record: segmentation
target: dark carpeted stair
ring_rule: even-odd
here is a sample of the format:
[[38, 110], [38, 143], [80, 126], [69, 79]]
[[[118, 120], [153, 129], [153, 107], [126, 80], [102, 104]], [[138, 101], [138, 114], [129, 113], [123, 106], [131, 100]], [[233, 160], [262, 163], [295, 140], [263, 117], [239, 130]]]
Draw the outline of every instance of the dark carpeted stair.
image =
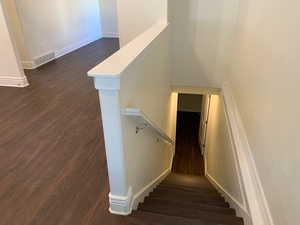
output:
[[138, 210], [130, 216], [135, 223], [157, 225], [237, 225], [243, 225], [243, 220], [235, 215], [235, 210], [230, 208], [228, 203], [225, 200], [208, 181], [205, 177], [174, 174], [169, 175], [145, 200], [144, 203], [140, 204]]

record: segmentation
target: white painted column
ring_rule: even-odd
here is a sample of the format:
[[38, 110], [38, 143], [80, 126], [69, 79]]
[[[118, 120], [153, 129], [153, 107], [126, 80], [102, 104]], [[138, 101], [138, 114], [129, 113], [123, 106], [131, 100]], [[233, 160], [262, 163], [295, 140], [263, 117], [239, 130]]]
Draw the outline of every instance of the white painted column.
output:
[[110, 186], [110, 192], [109, 196], [110, 202], [110, 212], [115, 214], [126, 215], [130, 214], [130, 208], [132, 195], [131, 190], [127, 185], [126, 172], [126, 162], [123, 147], [123, 141], [121, 117], [121, 109], [119, 97], [120, 87], [120, 76], [111, 76], [111, 78], [103, 77], [100, 76], [95, 79], [95, 86], [99, 93], [100, 104], [101, 106], [102, 119], [104, 134], [107, 161]]

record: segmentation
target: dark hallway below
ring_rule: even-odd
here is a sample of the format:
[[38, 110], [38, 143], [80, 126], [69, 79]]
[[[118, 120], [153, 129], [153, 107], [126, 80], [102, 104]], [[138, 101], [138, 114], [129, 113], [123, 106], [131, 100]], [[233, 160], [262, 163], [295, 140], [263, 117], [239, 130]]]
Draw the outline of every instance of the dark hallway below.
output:
[[172, 171], [175, 173], [187, 174], [192, 175], [204, 176], [204, 161], [200, 149], [198, 139], [199, 135], [200, 117], [199, 113], [189, 112], [185, 112], [179, 111], [177, 117], [177, 123], [176, 146], [176, 151], [173, 163]]

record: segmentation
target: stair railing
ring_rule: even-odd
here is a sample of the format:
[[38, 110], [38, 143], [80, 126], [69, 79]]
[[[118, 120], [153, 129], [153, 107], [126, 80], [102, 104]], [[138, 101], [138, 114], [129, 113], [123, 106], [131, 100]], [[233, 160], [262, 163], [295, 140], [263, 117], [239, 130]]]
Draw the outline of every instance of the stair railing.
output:
[[152, 121], [149, 118], [141, 109], [137, 108], [127, 108], [123, 110], [122, 114], [126, 116], [130, 117], [135, 120], [137, 124], [136, 129], [136, 133], [138, 133], [143, 130], [145, 129], [149, 129], [161, 139], [170, 144], [173, 145], [175, 144], [175, 141], [170, 137], [157, 125]]

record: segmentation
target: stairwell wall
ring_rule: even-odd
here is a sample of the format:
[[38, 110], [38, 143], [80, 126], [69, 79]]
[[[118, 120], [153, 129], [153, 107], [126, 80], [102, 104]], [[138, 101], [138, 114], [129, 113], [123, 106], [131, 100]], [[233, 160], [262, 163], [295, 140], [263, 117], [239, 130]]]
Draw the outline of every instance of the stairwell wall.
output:
[[298, 224], [300, 219], [299, 211], [300, 205], [299, 189], [300, 184], [299, 161], [300, 163], [299, 118], [300, 110], [299, 97], [300, 69], [299, 65], [300, 51], [300, 38], [299, 23], [300, 17], [299, 13], [300, 7], [300, 1], [292, 1], [268, 0], [264, 1], [254, 0], [241, 1], [239, 21], [237, 31], [236, 48], [232, 64], [232, 69], [228, 79], [242, 119], [257, 169], [275, 225], [288, 224]]
[[232, 50], [235, 25], [237, 20], [239, 0], [221, 0], [217, 1], [189, 0], [184, 1], [180, 0], [169, 0], [169, 20], [171, 27], [172, 46], [171, 50], [172, 68], [172, 81], [173, 85], [185, 85], [205, 87], [214, 87], [218, 88], [222, 87], [224, 77], [228, 70], [230, 61], [230, 54]]
[[207, 135], [205, 153], [205, 171], [206, 175], [211, 182], [224, 196], [231, 206], [237, 210], [238, 215], [244, 218], [246, 225], [252, 224], [248, 204], [246, 198], [243, 181], [242, 181], [238, 158], [236, 151], [234, 141], [231, 132], [230, 126], [227, 115], [223, 95], [212, 95], [211, 97], [210, 110], [207, 131]]

